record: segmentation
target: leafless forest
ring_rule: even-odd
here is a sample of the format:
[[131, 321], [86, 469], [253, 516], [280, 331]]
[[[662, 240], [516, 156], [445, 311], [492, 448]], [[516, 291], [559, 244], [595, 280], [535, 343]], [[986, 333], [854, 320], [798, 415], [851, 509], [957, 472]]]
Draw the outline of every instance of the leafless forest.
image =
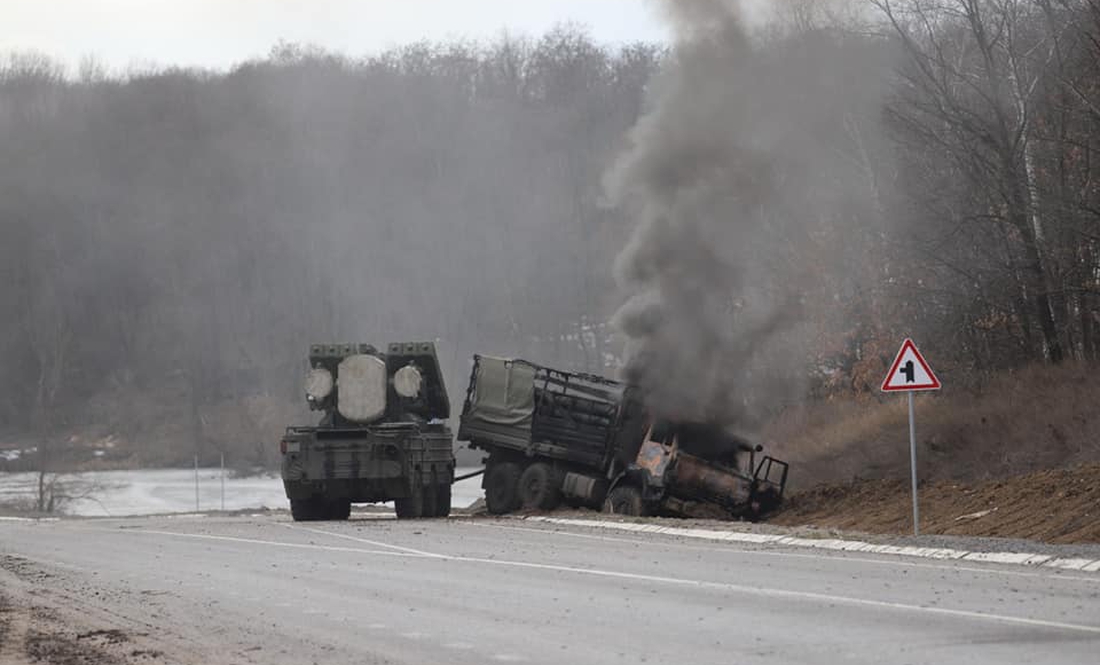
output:
[[776, 24], [750, 32], [711, 1], [685, 2], [672, 18], [680, 28], [675, 44], [605, 47], [570, 25], [535, 39], [415, 45], [361, 59], [284, 43], [265, 58], [221, 72], [171, 70], [108, 75], [91, 63], [71, 72], [41, 54], [7, 54], [0, 63], [0, 375], [0, 437], [22, 441], [116, 440], [143, 462], [174, 463], [229, 448], [237, 458], [269, 464], [277, 428], [308, 415], [297, 408], [306, 345], [315, 340], [438, 339], [453, 401], [460, 400], [472, 352], [517, 356], [613, 375], [631, 358], [643, 358], [675, 387], [705, 379], [701, 408], [753, 428], [795, 402], [873, 391], [901, 337], [911, 335], [934, 354], [941, 377], [957, 386], [1028, 364], [1096, 360], [1100, 336], [1100, 0], [878, 0], [824, 3], [789, 0]]

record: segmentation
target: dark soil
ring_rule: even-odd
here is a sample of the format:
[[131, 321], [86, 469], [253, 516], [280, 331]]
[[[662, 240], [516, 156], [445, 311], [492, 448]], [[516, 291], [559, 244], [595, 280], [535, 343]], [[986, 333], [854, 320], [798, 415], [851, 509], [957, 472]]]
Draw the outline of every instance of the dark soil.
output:
[[[933, 534], [1031, 539], [1052, 543], [1100, 543], [1100, 464], [1093, 463], [974, 483], [940, 481], [922, 485], [919, 491], [922, 533]], [[908, 480], [884, 479], [820, 486], [791, 496], [783, 509], [767, 521], [772, 524], [788, 526], [813, 526], [885, 534], [904, 534], [912, 531], [912, 505]]]

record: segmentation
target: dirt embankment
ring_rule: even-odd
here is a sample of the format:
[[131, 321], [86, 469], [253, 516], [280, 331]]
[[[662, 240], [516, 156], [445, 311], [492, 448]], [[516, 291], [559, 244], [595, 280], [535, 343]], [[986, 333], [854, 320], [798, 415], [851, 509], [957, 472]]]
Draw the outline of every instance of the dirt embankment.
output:
[[[1055, 543], [1100, 543], [1100, 464], [1093, 463], [1060, 470], [1047, 470], [1019, 476], [975, 483], [940, 481], [922, 485], [919, 491], [922, 533], [933, 534], [1023, 538]], [[882, 534], [911, 532], [911, 495], [907, 479], [863, 480], [841, 485], [824, 485], [792, 496], [782, 511], [767, 521], [773, 524], [791, 526], [807, 525]]]
[[[917, 395], [916, 406], [917, 460], [920, 479], [930, 481], [953, 480], [971, 483], [1018, 476], [1044, 469], [1066, 468], [1076, 464], [1100, 462], [1100, 365], [1082, 363], [1054, 367], [1036, 366], [1001, 374], [971, 388], [947, 383], [941, 392]], [[761, 435], [770, 454], [791, 461], [791, 483], [797, 492], [825, 483], [846, 483], [856, 479], [909, 478], [908, 416], [904, 396], [876, 394], [859, 398], [838, 399], [796, 406], [776, 418]]]
[[[1003, 373], [966, 387], [947, 381], [941, 393], [918, 395], [916, 407], [917, 455], [923, 533], [1030, 538], [1056, 543], [1100, 542], [1100, 408], [1100, 365], [1069, 362], [1060, 366], [1036, 366]], [[876, 533], [911, 533], [911, 506], [907, 408], [903, 397], [877, 395], [840, 399], [793, 407], [770, 424], [763, 435], [771, 453], [792, 463], [787, 507], [770, 521], [788, 526], [808, 524]]]

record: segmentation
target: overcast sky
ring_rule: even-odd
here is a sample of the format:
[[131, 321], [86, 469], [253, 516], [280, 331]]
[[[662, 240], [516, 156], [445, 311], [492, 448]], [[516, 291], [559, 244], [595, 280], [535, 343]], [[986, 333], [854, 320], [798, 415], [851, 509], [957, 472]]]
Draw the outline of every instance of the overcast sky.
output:
[[176, 65], [224, 68], [243, 60], [267, 54], [278, 40], [316, 44], [354, 56], [420, 40], [459, 37], [490, 39], [504, 32], [538, 35], [557, 23], [571, 21], [586, 25], [597, 40], [609, 43], [664, 40], [667, 36], [651, 0], [0, 0], [0, 51], [36, 50], [75, 65], [85, 56], [94, 56], [111, 69], [124, 69], [133, 65]]

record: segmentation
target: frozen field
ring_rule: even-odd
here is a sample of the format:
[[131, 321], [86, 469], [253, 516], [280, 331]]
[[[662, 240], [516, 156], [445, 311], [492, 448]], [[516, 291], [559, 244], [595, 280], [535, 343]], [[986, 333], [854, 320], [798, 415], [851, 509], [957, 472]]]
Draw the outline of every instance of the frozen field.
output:
[[[75, 500], [64, 506], [63, 513], [80, 516], [114, 516], [192, 512], [196, 511], [195, 473], [193, 469], [156, 469], [152, 470], [113, 471], [67, 475], [62, 479], [77, 491], [95, 484], [99, 488], [88, 498]], [[226, 475], [223, 507], [227, 510], [258, 509], [262, 508], [285, 509], [289, 507], [278, 475], [236, 478]], [[221, 475], [219, 469], [200, 469], [198, 473], [199, 500], [198, 510], [220, 510], [222, 506], [222, 492]], [[37, 476], [29, 473], [0, 474], [0, 501], [31, 501]], [[482, 496], [479, 476], [454, 485], [452, 505], [457, 508], [467, 507]], [[459, 469], [456, 475], [462, 475], [474, 469]]]

